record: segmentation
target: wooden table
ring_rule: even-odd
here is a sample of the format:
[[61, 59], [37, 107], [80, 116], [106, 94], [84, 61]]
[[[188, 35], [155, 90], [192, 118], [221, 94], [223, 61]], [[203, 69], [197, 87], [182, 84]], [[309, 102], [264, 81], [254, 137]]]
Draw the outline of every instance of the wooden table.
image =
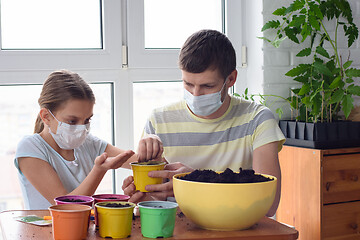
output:
[[[225, 239], [268, 240], [292, 240], [298, 238], [298, 232], [294, 229], [284, 225], [272, 219], [266, 217], [262, 218], [259, 222], [249, 229], [240, 231], [231, 231], [225, 232], [204, 230], [198, 227], [189, 220], [183, 215], [183, 214], [177, 213], [174, 233], [173, 237], [166, 239], [182, 239], [186, 240], [207, 239]], [[35, 239], [52, 239], [52, 230], [51, 226], [45, 226], [41, 227], [26, 223], [24, 223], [14, 220], [14, 217], [19, 216], [36, 215], [41, 217], [50, 215], [49, 210], [17, 210], [13, 211], [7, 211], [0, 213], [0, 224], [4, 239], [5, 240], [19, 240], [24, 239], [28, 240]], [[135, 239], [149, 239], [141, 236], [140, 218], [136, 217], [133, 224], [131, 237], [126, 238], [130, 240]], [[95, 230], [95, 226], [93, 221], [91, 221], [87, 239], [102, 239]]]

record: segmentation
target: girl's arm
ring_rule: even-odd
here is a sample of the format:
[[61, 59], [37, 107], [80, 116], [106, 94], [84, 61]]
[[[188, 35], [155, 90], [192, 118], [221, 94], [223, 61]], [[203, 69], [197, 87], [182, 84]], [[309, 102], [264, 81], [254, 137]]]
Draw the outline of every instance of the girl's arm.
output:
[[114, 157], [109, 157], [106, 152], [96, 158], [94, 166], [88, 175], [78, 187], [71, 192], [67, 192], [60, 180], [56, 172], [49, 163], [37, 158], [19, 158], [18, 162], [20, 170], [29, 181], [51, 204], [55, 204], [54, 199], [56, 197], [64, 195], [86, 195], [90, 196], [94, 194], [96, 190], [107, 170], [118, 168], [132, 156], [135, 155], [133, 151], [129, 150], [125, 151]]

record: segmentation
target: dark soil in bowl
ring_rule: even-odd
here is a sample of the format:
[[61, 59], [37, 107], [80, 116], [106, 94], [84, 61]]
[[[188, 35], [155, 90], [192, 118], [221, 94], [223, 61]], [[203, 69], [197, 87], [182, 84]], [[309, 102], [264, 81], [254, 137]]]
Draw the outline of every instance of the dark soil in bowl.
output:
[[231, 169], [227, 168], [224, 172], [220, 173], [216, 173], [215, 171], [211, 170], [196, 170], [186, 175], [178, 178], [181, 179], [191, 181], [211, 183], [249, 183], [264, 182], [273, 180], [274, 179], [263, 176], [259, 174], [255, 174], [254, 170], [249, 169], [243, 170], [241, 167], [239, 173], [233, 172]]
[[100, 205], [102, 206], [114, 208], [124, 208], [133, 206], [129, 204], [113, 203], [109, 203], [105, 204]]
[[67, 202], [87, 202], [85, 200], [77, 199], [71, 199], [65, 198], [67, 199], [59, 199], [60, 201]]

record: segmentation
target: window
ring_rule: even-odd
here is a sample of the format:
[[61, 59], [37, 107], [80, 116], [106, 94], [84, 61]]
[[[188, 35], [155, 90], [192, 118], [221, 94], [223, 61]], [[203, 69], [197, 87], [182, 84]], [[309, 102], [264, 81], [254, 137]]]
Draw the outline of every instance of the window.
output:
[[99, 0], [54, 0], [50, 1], [46, 0], [1, 0], [1, 33], [2, 41], [1, 49], [8, 49], [85, 49], [87, 48], [102, 49], [101, 24], [101, 6]]
[[183, 97], [183, 83], [180, 81], [175, 81], [173, 82], [137, 82], [133, 84], [133, 88], [134, 104], [133, 108], [134, 114], [134, 144], [136, 150], [140, 139], [147, 119], [150, 115], [151, 111], [155, 108], [163, 106], [181, 100]]
[[[223, 13], [222, 2], [221, 0], [181, 0], [177, 1], [161, 0], [144, 0], [144, 29], [145, 49], [167, 49], [165, 48], [179, 49], [185, 41], [188, 36], [201, 29], [214, 29], [219, 31], [223, 31], [223, 24], [222, 17]], [[206, 11], [203, 10], [206, 5]]]
[[177, 60], [180, 48], [188, 36], [200, 29], [215, 29], [225, 33], [233, 43], [239, 59], [238, 63], [241, 65], [241, 48], [242, 42], [241, 29], [242, 23], [240, 14], [242, 7], [243, 1], [235, 0], [198, 0], [194, 1], [188, 0], [174, 0], [170, 1], [164, 0], [132, 0], [128, 2], [128, 19], [129, 23], [128, 34], [128, 63], [130, 68], [177, 68]]
[[[0, 205], [3, 209], [0, 208], [0, 211], [8, 209], [23, 209], [22, 196], [17, 174], [17, 170], [14, 165], [14, 157], [17, 144], [24, 135], [29, 135], [33, 134], [34, 125], [39, 109], [37, 101], [41, 91], [41, 85], [14, 85], [12, 86], [0, 86], [0, 118], [1, 123], [0, 128], [2, 135], [0, 139], [0, 159], [2, 166], [0, 169], [0, 175], [2, 179], [6, 179], [6, 184], [0, 184]], [[91, 133], [111, 143], [113, 142], [112, 135], [112, 88], [111, 84], [102, 83], [104, 84], [90, 84], [93, 90], [96, 98], [96, 103], [94, 107], [94, 114], [91, 125]], [[109, 171], [99, 187], [98, 192], [112, 193], [112, 173]]]
[[122, 65], [121, 15], [120, 11], [122, 1], [82, 0], [73, 1], [69, 0], [36, 0], [32, 1], [20, 0], [0, 0], [1, 7], [0, 16], [1, 23], [0, 34], [0, 56], [1, 68], [9, 70], [40, 69], [46, 69], [52, 71], [56, 69], [119, 69]]

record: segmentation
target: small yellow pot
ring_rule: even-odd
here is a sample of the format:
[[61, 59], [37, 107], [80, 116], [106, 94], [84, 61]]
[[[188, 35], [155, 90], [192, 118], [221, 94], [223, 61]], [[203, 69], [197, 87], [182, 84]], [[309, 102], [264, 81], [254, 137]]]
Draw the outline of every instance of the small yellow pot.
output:
[[[105, 238], [109, 237], [114, 238], [126, 238], [131, 235], [132, 224], [133, 210], [136, 205], [130, 202], [100, 202], [95, 204], [96, 209], [97, 207], [99, 229], [99, 233], [100, 237]], [[127, 207], [107, 207], [106, 204], [120, 204], [124, 205], [127, 204], [132, 205]]]
[[130, 164], [133, 171], [134, 183], [136, 187], [136, 190], [138, 190], [142, 192], [150, 192], [144, 189], [146, 185], [160, 184], [163, 182], [163, 178], [153, 178], [148, 176], [148, 172], [152, 171], [163, 170], [165, 165], [165, 162], [157, 162], [157, 164], [145, 165], [147, 164], [134, 162]]

